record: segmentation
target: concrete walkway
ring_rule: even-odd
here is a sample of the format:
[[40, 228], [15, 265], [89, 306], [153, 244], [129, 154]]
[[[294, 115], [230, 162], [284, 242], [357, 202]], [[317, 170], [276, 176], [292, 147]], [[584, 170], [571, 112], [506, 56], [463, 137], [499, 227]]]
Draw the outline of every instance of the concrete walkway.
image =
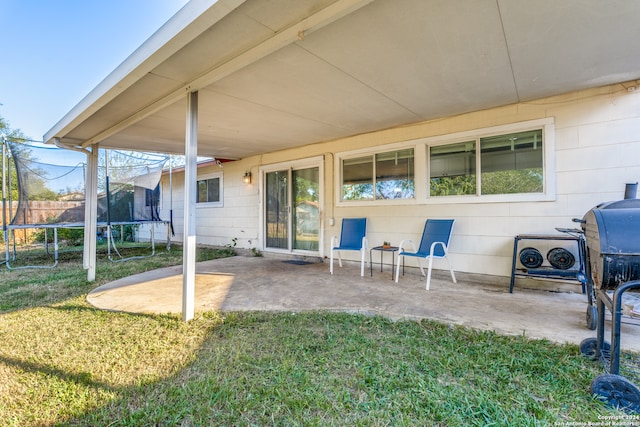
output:
[[[434, 271], [430, 291], [425, 291], [425, 281], [417, 268], [408, 269], [405, 276], [401, 276], [398, 284], [391, 280], [390, 266], [386, 265], [382, 273], [377, 264], [371, 278], [368, 267], [364, 278], [359, 275], [359, 264], [345, 262], [343, 269], [336, 265], [334, 276], [330, 275], [328, 263], [316, 263], [301, 265], [287, 263], [278, 258], [237, 256], [197, 264], [195, 303], [197, 311], [211, 310], [230, 311], [279, 311], [296, 312], [314, 310], [327, 310], [380, 315], [393, 319], [429, 319], [512, 335], [522, 335], [530, 338], [579, 344], [583, 339], [596, 336], [596, 332], [587, 329], [585, 319], [587, 300], [576, 284], [576, 292], [553, 292], [523, 288], [519, 282], [511, 295], [508, 291], [508, 278], [457, 273], [458, 283], [454, 285], [447, 271]], [[157, 270], [125, 278], [99, 287], [88, 294], [87, 301], [100, 309], [140, 313], [180, 313], [182, 305], [182, 266]], [[640, 351], [640, 326], [622, 324], [622, 348]]]

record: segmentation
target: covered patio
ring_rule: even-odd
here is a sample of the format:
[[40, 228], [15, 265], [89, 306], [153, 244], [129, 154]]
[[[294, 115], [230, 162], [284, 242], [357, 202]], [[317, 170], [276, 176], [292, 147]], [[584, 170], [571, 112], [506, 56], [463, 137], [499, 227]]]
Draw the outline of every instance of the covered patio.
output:
[[[430, 292], [424, 289], [425, 282], [418, 269], [407, 269], [405, 276], [401, 276], [398, 284], [391, 280], [390, 266], [385, 265], [382, 272], [375, 262], [372, 276], [368, 265], [365, 276], [361, 278], [358, 264], [345, 262], [343, 268], [336, 267], [332, 276], [326, 263], [291, 264], [287, 259], [271, 256], [259, 257], [238, 256], [198, 263], [196, 269], [195, 311], [219, 310], [224, 311], [276, 311], [297, 312], [315, 310], [329, 310], [382, 316], [392, 319], [430, 319], [454, 325], [493, 331], [508, 335], [521, 335], [534, 339], [545, 339], [553, 342], [578, 344], [585, 338], [595, 337], [595, 332], [587, 329], [585, 321], [587, 297], [580, 292], [580, 286], [560, 282], [555, 290], [528, 289], [527, 280], [518, 281], [513, 293], [509, 293], [509, 280], [503, 277], [457, 273], [458, 284], [453, 284], [447, 270], [434, 270]], [[88, 302], [101, 309], [140, 313], [181, 313], [182, 267], [178, 266], [144, 273], [119, 280], [97, 288], [87, 295]], [[622, 327], [622, 349], [640, 351], [640, 329], [625, 323]]]
[[[321, 184], [317, 257], [326, 255], [330, 235], [341, 218], [358, 215], [372, 205], [343, 203], [340, 197], [340, 153], [344, 150], [371, 150], [422, 138], [456, 135], [458, 139], [477, 128], [505, 134], [516, 122], [549, 128], [544, 164], [548, 174], [543, 193], [503, 199], [504, 205], [446, 203], [427, 199], [427, 185], [417, 185], [416, 196], [396, 206], [389, 202], [376, 212], [379, 224], [389, 218], [422, 219], [427, 202], [432, 206], [427, 215], [447, 217], [466, 215], [466, 249], [457, 253], [461, 271], [486, 273], [479, 266], [508, 264], [510, 237], [553, 215], [553, 227], [577, 214], [567, 208], [585, 212], [569, 199], [577, 192], [579, 201], [589, 208], [610, 194], [594, 196], [585, 179], [567, 175], [568, 152], [582, 147], [577, 135], [593, 135], [592, 129], [578, 129], [573, 109], [559, 124], [559, 150], [555, 148], [554, 118], [565, 104], [592, 97], [600, 87], [609, 101], [609, 84], [630, 100], [638, 85], [638, 45], [628, 42], [638, 35], [637, 3], [623, 0], [614, 4], [544, 1], [534, 7], [526, 1], [428, 2], [417, 0], [306, 0], [298, 2], [254, 0], [192, 0], [44, 135], [45, 142], [87, 153], [86, 222], [84, 264], [89, 282], [95, 279], [95, 240], [98, 149], [130, 149], [186, 155], [179, 239], [185, 247], [183, 287], [167, 294], [182, 301], [183, 320], [190, 320], [194, 310], [195, 251], [209, 219], [209, 237], [233, 239], [246, 235], [244, 248], [270, 249], [265, 243], [265, 168], [280, 166], [292, 171], [294, 161], [313, 159]], [[227, 205], [196, 222], [197, 156], [229, 160], [225, 179]], [[427, 183], [427, 143], [416, 145], [415, 179]], [[477, 319], [493, 317], [493, 304], [477, 302]], [[533, 323], [526, 304], [519, 333]], [[257, 174], [252, 187], [240, 185], [240, 175], [249, 176]], [[401, 234], [397, 227], [381, 230], [375, 238]], [[544, 98], [566, 96], [551, 101], [557, 109], [537, 106]], [[623, 129], [619, 144], [625, 144], [633, 124]], [[590, 105], [574, 107], [586, 116], [593, 116]], [[566, 310], [543, 304], [532, 304], [555, 313]], [[443, 298], [459, 305], [461, 299], [444, 292]], [[488, 236], [476, 233], [491, 221]], [[600, 155], [589, 150], [584, 159], [600, 159]], [[228, 222], [212, 232], [217, 218]], [[408, 307], [397, 311], [397, 315], [412, 315]], [[573, 188], [574, 182], [585, 183], [586, 190]], [[348, 298], [335, 291], [342, 305]], [[265, 289], [278, 295], [273, 283]], [[419, 123], [430, 129], [408, 128]], [[602, 117], [614, 119], [607, 108]], [[452, 307], [442, 311], [454, 318]], [[351, 309], [366, 305], [359, 300]], [[299, 270], [318, 266], [294, 266]], [[443, 121], [468, 114], [459, 120]], [[590, 90], [589, 94], [570, 94]]]

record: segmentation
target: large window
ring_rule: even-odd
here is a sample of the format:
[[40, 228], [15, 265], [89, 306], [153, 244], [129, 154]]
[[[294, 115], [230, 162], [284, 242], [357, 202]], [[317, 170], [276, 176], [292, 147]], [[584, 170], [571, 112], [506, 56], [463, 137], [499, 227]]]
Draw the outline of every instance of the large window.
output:
[[197, 181], [197, 197], [196, 202], [199, 204], [209, 206], [222, 206], [222, 173], [216, 173], [203, 177]]
[[543, 193], [543, 158], [542, 129], [535, 130], [483, 138], [480, 139], [481, 153], [481, 194], [505, 194], [528, 193]]
[[342, 171], [342, 201], [401, 199], [410, 199], [415, 197], [414, 160], [414, 148], [379, 153], [357, 157], [343, 159], [341, 163]]
[[470, 130], [455, 133], [393, 143], [384, 147], [379, 146], [375, 149], [362, 149], [336, 154], [335, 167], [340, 177], [336, 185], [336, 204], [344, 206], [358, 203], [362, 205], [393, 204], [430, 204], [550, 201], [556, 199], [555, 154], [555, 134], [554, 119], [550, 117], [515, 123], [498, 125], [489, 128]]
[[542, 128], [525, 131], [482, 137], [444, 145], [429, 146], [429, 174], [430, 196], [479, 195], [527, 194], [544, 192], [543, 132]]

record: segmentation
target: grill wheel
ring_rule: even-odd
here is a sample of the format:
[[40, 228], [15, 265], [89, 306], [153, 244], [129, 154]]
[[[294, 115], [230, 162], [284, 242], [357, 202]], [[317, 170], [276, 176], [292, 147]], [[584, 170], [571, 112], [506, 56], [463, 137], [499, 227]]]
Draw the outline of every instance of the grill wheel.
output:
[[612, 407], [617, 409], [635, 412], [640, 412], [640, 389], [624, 377], [619, 375], [611, 374], [603, 374], [595, 378], [592, 383], [591, 388], [592, 393], [597, 396]]

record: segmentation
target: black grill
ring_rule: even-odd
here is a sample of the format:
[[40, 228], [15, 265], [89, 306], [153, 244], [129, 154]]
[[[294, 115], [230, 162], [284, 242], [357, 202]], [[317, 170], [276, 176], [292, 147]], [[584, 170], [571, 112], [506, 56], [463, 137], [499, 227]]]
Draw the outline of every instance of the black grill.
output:
[[593, 286], [597, 289], [613, 290], [625, 282], [640, 279], [640, 199], [626, 199], [618, 201], [604, 203], [588, 211], [584, 217], [582, 225], [585, 235], [587, 250], [587, 257]]
[[[640, 291], [640, 200], [634, 198], [638, 184], [627, 184], [624, 200], [600, 204], [586, 213], [582, 221], [586, 250], [589, 297], [590, 305], [587, 312], [587, 322], [590, 328], [597, 325], [597, 337], [584, 339], [580, 345], [580, 352], [590, 359], [599, 360], [603, 363], [608, 373], [595, 378], [591, 386], [591, 392], [617, 408], [640, 414], [640, 389], [625, 376], [631, 375], [635, 381], [640, 379], [640, 373], [637, 355], [621, 353], [621, 330], [623, 302], [625, 291]], [[605, 341], [605, 313], [608, 309], [611, 313], [610, 333], [611, 341]], [[592, 303], [595, 293], [597, 309], [595, 315]], [[594, 323], [589, 321], [598, 316]]]

